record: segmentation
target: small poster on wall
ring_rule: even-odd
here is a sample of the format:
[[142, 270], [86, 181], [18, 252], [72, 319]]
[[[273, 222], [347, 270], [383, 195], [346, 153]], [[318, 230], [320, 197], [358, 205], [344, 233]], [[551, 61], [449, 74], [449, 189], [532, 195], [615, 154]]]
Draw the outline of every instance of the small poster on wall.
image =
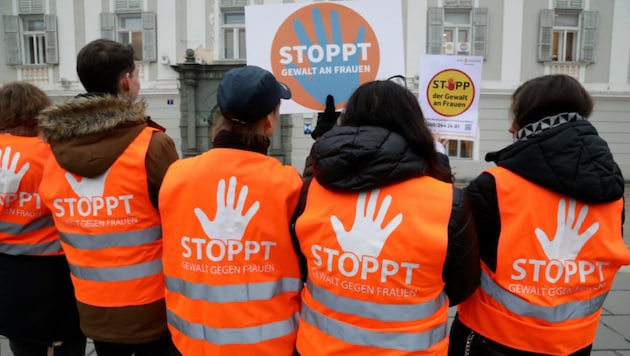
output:
[[430, 128], [442, 138], [447, 138], [475, 140], [478, 118], [478, 108], [481, 84], [481, 75], [483, 58], [478, 56], [426, 55], [422, 57], [420, 66], [419, 101], [425, 117]]

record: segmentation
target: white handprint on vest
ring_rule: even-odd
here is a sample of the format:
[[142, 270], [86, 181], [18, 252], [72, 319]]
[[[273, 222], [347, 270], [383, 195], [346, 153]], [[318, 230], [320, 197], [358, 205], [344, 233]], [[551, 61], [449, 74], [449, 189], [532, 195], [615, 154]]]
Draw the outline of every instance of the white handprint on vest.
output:
[[557, 221], [557, 226], [554, 238], [550, 240], [546, 233], [540, 228], [535, 229], [536, 236], [549, 260], [570, 261], [575, 260], [581, 250], [586, 243], [599, 229], [599, 223], [595, 222], [581, 234], [579, 232], [588, 212], [588, 206], [584, 205], [580, 210], [578, 218], [574, 225], [576, 205], [576, 200], [570, 198], [569, 203], [568, 216], [566, 216], [566, 204], [565, 199], [560, 199], [558, 206]]
[[105, 183], [107, 176], [111, 169], [111, 166], [106, 172], [96, 177], [92, 178], [82, 177], [80, 181], [76, 179], [74, 175], [68, 172], [65, 173], [65, 177], [74, 192], [80, 197], [87, 197], [89, 198], [97, 196], [103, 196]]
[[259, 209], [260, 205], [258, 201], [254, 202], [248, 210], [243, 214], [244, 207], [248, 192], [248, 186], [243, 185], [239, 193], [237, 203], [235, 207], [235, 203], [237, 180], [233, 175], [229, 180], [229, 185], [226, 192], [224, 179], [219, 179], [217, 190], [217, 208], [214, 220], [210, 220], [202, 209], [195, 207], [194, 212], [198, 219], [205, 233], [209, 238], [220, 239], [224, 241], [231, 240], [241, 240], [250, 221]]
[[397, 214], [384, 228], [381, 227], [388, 209], [391, 203], [392, 198], [389, 194], [384, 198], [379, 211], [376, 211], [379, 189], [375, 189], [369, 193], [371, 194], [366, 207], [366, 200], [367, 192], [360, 192], [357, 200], [355, 220], [351, 229], [348, 232], [338, 217], [334, 215], [330, 217], [331, 223], [337, 237], [338, 242], [344, 251], [351, 252], [360, 257], [367, 256], [377, 257], [379, 256], [385, 242], [392, 232], [399, 226], [402, 221], [403, 217], [402, 213]]
[[12, 148], [8, 145], [4, 150], [0, 149], [1, 164], [0, 165], [0, 193], [9, 194], [17, 193], [21, 181], [30, 166], [30, 162], [26, 162], [17, 172], [17, 167], [21, 154], [20, 152], [16, 152], [11, 159], [11, 152]]

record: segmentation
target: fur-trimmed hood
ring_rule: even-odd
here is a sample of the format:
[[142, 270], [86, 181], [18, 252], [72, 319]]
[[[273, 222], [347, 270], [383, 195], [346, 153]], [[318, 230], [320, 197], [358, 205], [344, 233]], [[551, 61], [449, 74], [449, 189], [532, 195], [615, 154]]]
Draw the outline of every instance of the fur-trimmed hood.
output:
[[65, 103], [43, 110], [38, 117], [40, 131], [44, 140], [50, 143], [87, 135], [109, 131], [120, 126], [127, 126], [145, 122], [146, 114], [145, 115], [146, 106], [143, 101], [133, 102], [125, 98], [106, 95], [104, 96], [78, 96]]
[[49, 143], [54, 155], [61, 167], [73, 173], [86, 177], [95, 177], [106, 171], [146, 125], [146, 105], [143, 101], [133, 102], [126, 98], [109, 95], [100, 96], [87, 94], [75, 97], [64, 103], [43, 110], [38, 117], [38, 125], [42, 138]]

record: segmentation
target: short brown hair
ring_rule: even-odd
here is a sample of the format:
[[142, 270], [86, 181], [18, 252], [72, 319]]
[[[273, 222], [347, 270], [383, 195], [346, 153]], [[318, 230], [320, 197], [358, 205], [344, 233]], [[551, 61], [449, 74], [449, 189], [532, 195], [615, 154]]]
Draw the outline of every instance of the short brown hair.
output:
[[80, 80], [87, 92], [96, 93], [106, 93], [114, 95], [118, 95], [118, 83], [121, 76], [127, 73], [133, 73], [135, 69], [134, 52], [132, 45], [124, 44], [110, 40], [104, 39], [97, 39], [85, 45], [79, 52], [77, 56], [77, 73]]
[[12, 82], [6, 84], [0, 88], [0, 131], [6, 131], [18, 128], [34, 131], [37, 125], [37, 120], [36, 118], [40, 111], [51, 105], [51, 100], [43, 91], [36, 86], [27, 82]]
[[538, 121], [546, 117], [568, 112], [572, 112], [577, 113], [585, 118], [589, 117], [593, 108], [593, 101], [590, 95], [580, 83], [574, 78], [570, 76], [562, 74], [556, 74], [554, 75], [546, 75], [531, 79], [522, 84], [512, 95], [512, 104], [511, 109], [513, 117], [513, 127], [519, 129], [527, 125]]

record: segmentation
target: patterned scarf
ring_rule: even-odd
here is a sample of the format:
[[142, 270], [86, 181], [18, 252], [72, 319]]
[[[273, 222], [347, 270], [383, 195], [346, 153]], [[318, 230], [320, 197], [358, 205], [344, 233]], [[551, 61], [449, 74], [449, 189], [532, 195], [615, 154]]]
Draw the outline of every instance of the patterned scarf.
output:
[[573, 112], [569, 113], [562, 113], [555, 115], [546, 117], [536, 122], [529, 124], [518, 130], [516, 137], [516, 141], [525, 141], [529, 138], [534, 136], [544, 131], [557, 126], [570, 122], [578, 121], [587, 119], [577, 113]]

